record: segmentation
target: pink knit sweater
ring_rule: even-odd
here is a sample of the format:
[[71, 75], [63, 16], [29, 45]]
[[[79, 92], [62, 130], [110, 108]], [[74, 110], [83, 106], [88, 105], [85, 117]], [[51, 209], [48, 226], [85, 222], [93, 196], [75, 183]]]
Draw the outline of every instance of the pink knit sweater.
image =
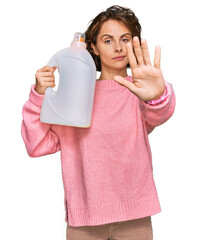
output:
[[[52, 125], [40, 122], [40, 114], [41, 106], [44, 95], [39, 95], [35, 90], [35, 85], [32, 85], [29, 97], [23, 108], [22, 136], [26, 146], [27, 151], [30, 157], [37, 157], [54, 153], [61, 150], [61, 157], [63, 180], [65, 195], [66, 222], [71, 226], [100, 225], [114, 222], [140, 218], [156, 214], [161, 211], [158, 196], [153, 177], [153, 173], [151, 152], [148, 139], [148, 134], [157, 126], [162, 124], [168, 120], [174, 112], [175, 104], [175, 95], [171, 84], [166, 82], [167, 97], [163, 98], [161, 102], [153, 105], [138, 99], [130, 90], [111, 79], [96, 81], [95, 95], [93, 109], [91, 128], [81, 128], [69, 126]], [[129, 75], [126, 79], [132, 82], [132, 78]]]

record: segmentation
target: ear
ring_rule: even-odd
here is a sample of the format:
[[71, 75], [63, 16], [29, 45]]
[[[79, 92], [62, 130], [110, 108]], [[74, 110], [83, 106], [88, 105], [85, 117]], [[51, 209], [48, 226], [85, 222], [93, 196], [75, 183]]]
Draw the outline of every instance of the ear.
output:
[[99, 54], [99, 53], [96, 47], [92, 42], [91, 45], [91, 46], [94, 52], [94, 54], [98, 56]]

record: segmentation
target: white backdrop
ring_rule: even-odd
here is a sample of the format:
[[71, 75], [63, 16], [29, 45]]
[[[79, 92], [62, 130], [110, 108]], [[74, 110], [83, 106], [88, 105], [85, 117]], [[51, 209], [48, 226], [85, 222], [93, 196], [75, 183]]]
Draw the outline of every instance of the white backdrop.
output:
[[27, 154], [21, 135], [22, 107], [28, 98], [30, 87], [35, 81], [35, 74], [37, 70], [46, 65], [50, 57], [60, 49], [70, 46], [74, 33], [85, 31], [90, 20], [109, 6], [116, 4], [131, 8], [139, 19], [142, 26], [142, 37], [147, 39], [152, 60], [154, 56], [154, 49], [156, 44], [160, 44], [162, 53], [161, 66], [165, 79], [173, 84], [176, 95], [176, 108], [174, 114], [170, 120], [153, 131], [149, 136], [153, 158], [153, 171], [161, 205], [162, 212], [152, 217], [154, 236], [154, 240], [197, 239], [196, 225], [197, 203], [196, 185], [197, 181], [197, 155], [196, 151], [197, 145], [196, 137], [197, 133], [196, 82], [196, 59], [197, 49], [196, 22], [197, 22], [195, 1], [189, 0], [185, 1], [171, 0], [162, 1], [156, 0], [142, 1], [122, 0], [116, 1], [108, 0], [90, 1], [37, 0], [31, 1], [19, 0], [9, 0], [0, 5], [1, 36], [0, 53], [1, 82], [0, 89], [1, 116], [0, 187], [0, 239], [5, 240], [17, 239], [24, 240], [44, 240], [65, 239], [66, 229], [64, 206], [64, 196], [59, 153], [38, 158], [30, 158]]

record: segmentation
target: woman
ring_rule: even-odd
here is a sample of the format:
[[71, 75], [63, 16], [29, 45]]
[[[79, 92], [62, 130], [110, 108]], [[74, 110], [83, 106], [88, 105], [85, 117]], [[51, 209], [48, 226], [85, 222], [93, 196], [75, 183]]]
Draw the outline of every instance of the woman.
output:
[[[147, 135], [156, 127], [164, 123], [172, 116], [175, 106], [175, 97], [172, 85], [164, 80], [160, 65], [160, 46], [156, 47], [155, 52], [154, 65], [151, 64], [147, 43], [145, 39], [140, 40], [141, 27], [137, 18], [130, 9], [115, 5], [96, 16], [86, 31], [87, 50], [91, 53], [96, 64], [97, 70], [102, 72], [96, 83], [94, 102], [91, 128], [80, 128], [68, 126], [53, 125], [42, 123], [39, 119], [42, 102], [46, 87], [55, 85], [54, 68], [46, 66], [36, 72], [36, 84], [32, 86], [29, 99], [25, 104], [23, 108], [22, 134], [29, 156], [36, 157], [61, 151], [62, 170], [65, 195], [65, 203], [68, 240], [113, 240], [117, 239], [126, 240], [149, 240], [153, 239], [151, 216], [161, 211], [153, 176], [151, 152]], [[132, 71], [132, 77], [127, 75], [128, 66]]]

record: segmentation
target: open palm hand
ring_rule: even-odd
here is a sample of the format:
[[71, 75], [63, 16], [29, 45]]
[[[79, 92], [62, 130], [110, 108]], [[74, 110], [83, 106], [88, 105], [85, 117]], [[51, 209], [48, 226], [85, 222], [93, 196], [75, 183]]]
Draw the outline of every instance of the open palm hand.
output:
[[[160, 97], [164, 93], [165, 89], [165, 83], [162, 72], [160, 66], [161, 50], [159, 46], [156, 45], [154, 62], [154, 66], [151, 64], [150, 57], [146, 40], [144, 38], [141, 42], [141, 48], [138, 37], [133, 37], [133, 48], [130, 42], [127, 43], [127, 54], [130, 66], [131, 66], [133, 83], [120, 76], [114, 76], [114, 80], [126, 87], [138, 97], [142, 100], [145, 101], [156, 99]], [[134, 52], [132, 51], [134, 46]]]

